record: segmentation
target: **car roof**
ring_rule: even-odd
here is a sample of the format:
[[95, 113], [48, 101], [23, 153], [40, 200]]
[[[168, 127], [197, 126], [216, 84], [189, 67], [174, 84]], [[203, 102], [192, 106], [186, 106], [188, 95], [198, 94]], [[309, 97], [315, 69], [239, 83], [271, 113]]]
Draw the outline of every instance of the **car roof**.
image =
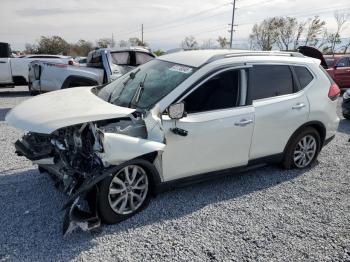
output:
[[203, 65], [220, 59], [232, 57], [255, 56], [267, 56], [302, 57], [306, 57], [300, 53], [294, 52], [268, 51], [260, 51], [244, 50], [222, 49], [211, 49], [209, 50], [197, 50], [185, 51], [163, 55], [157, 59], [161, 60], [181, 64], [190, 66], [195, 67], [199, 67]]

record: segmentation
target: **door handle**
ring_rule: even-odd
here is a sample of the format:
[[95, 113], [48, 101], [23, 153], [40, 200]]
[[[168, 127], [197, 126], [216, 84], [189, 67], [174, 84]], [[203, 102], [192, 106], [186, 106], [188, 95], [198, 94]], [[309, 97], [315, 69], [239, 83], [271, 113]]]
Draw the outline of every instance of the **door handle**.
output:
[[244, 119], [240, 120], [241, 121], [235, 123], [235, 126], [240, 126], [242, 127], [247, 125], [253, 123], [253, 120], [251, 119]]
[[305, 107], [307, 106], [303, 103], [298, 103], [291, 108], [293, 109], [300, 109]]

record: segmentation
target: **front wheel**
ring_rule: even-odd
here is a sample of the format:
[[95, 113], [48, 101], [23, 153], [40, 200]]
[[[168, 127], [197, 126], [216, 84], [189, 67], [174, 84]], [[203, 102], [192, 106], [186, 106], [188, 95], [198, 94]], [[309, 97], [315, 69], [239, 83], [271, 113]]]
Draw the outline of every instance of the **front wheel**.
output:
[[100, 186], [100, 190], [98, 202], [100, 215], [104, 222], [108, 224], [115, 224], [132, 216], [145, 208], [149, 201], [150, 193], [150, 182], [145, 168], [137, 164], [130, 164], [120, 170], [112, 176], [103, 180]]
[[313, 127], [308, 127], [295, 136], [289, 144], [286, 150], [284, 158], [282, 164], [285, 169], [290, 169], [294, 168], [301, 169], [309, 167], [317, 158], [318, 154], [321, 149], [321, 141], [319, 133]]

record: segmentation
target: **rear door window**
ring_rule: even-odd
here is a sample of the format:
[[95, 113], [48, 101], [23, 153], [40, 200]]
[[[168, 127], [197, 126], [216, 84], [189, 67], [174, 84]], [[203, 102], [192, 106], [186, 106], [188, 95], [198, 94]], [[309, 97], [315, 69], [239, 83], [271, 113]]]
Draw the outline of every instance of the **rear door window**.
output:
[[288, 65], [254, 65], [250, 72], [250, 86], [248, 94], [250, 101], [266, 98], [289, 94], [294, 93], [294, 86], [292, 73]]
[[295, 66], [293, 67], [297, 77], [300, 84], [300, 88], [302, 89], [306, 87], [313, 79], [313, 76], [308, 69], [302, 66]]

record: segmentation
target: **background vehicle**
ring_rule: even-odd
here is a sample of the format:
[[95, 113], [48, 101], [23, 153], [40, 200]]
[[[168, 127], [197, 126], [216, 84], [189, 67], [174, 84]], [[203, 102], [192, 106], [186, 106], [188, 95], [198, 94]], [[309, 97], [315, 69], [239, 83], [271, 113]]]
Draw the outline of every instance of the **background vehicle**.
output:
[[304, 55], [316, 58], [321, 60], [321, 63], [328, 73], [341, 89], [345, 89], [350, 88], [350, 55], [341, 55], [331, 56], [327, 55], [323, 56], [321, 52], [315, 48], [306, 46], [302, 46], [298, 48], [299, 52], [303, 53]]
[[75, 63], [76, 63], [80, 66], [86, 66], [87, 62], [87, 57], [77, 57], [74, 59]]
[[350, 89], [349, 89], [345, 91], [343, 95], [342, 109], [342, 113], [344, 117], [345, 118], [350, 120]]
[[73, 64], [73, 59], [67, 56], [53, 55], [40, 55], [42, 54], [34, 55], [29, 55], [18, 57], [11, 57], [10, 47], [8, 43], [0, 43], [0, 85], [27, 85], [28, 81], [28, 67], [29, 63], [35, 60], [45, 61], [49, 61], [64, 64]]
[[82, 86], [94, 86], [107, 83], [117, 78], [138, 66], [153, 59], [155, 55], [145, 48], [132, 47], [130, 48], [116, 49], [112, 50], [106, 49], [99, 49], [90, 52], [87, 58], [86, 66], [80, 67], [74, 67], [55, 63], [51, 63], [36, 61], [32, 62], [29, 67], [29, 89], [32, 94], [51, 91], [73, 87]]
[[308, 167], [314, 162], [323, 146], [333, 139], [339, 122], [336, 110], [340, 90], [323, 69], [319, 60], [305, 57], [298, 53], [219, 50], [198, 50], [165, 55], [144, 64], [103, 87], [81, 87], [54, 92], [27, 100], [10, 111], [6, 117], [6, 123], [30, 132], [15, 143], [17, 154], [25, 156], [53, 175], [70, 198], [66, 204], [68, 220], [77, 219], [80, 200], [85, 199], [91, 207], [91, 219], [81, 218], [89, 226], [93, 227], [100, 222], [100, 217], [107, 223], [117, 223], [140, 211], [147, 205], [151, 193], [192, 181], [201, 180], [268, 163], [278, 163], [287, 169]]

